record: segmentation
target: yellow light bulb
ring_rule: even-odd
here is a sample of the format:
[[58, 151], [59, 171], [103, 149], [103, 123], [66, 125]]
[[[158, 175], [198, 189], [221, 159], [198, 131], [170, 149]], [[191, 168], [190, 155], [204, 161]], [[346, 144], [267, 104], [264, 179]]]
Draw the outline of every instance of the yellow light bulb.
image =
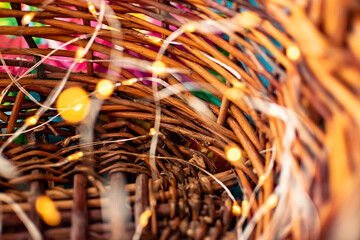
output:
[[44, 196], [40, 196], [36, 199], [36, 203], [35, 205], [36, 209], [40, 215], [44, 213], [48, 210], [54, 208], [54, 205], [51, 199], [47, 196], [43, 195]]
[[83, 109], [83, 104], [79, 104], [81, 103], [77, 104], [77, 105], [73, 107], [73, 110], [77, 112], [80, 111], [81, 111], [82, 107]]
[[92, 13], [94, 13], [96, 10], [95, 6], [91, 3], [89, 3], [88, 6], [89, 11]]
[[188, 23], [187, 25], [186, 23], [185, 30], [188, 32], [194, 32], [196, 29], [196, 24], [194, 23]]
[[298, 47], [294, 46], [289, 46], [286, 50], [286, 54], [289, 59], [293, 61], [295, 61], [299, 59], [300, 57], [300, 51]]
[[101, 97], [108, 97], [113, 93], [114, 89], [114, 85], [110, 80], [104, 79], [97, 83], [96, 89], [98, 93]]
[[258, 184], [261, 184], [259, 185], [263, 184], [266, 178], [264, 175], [261, 175], [259, 178]]
[[243, 12], [236, 15], [235, 18], [236, 23], [245, 28], [252, 28], [260, 24], [261, 20], [261, 19], [256, 13], [252, 12]]
[[39, 196], [36, 200], [35, 205], [37, 211], [44, 221], [47, 224], [51, 226], [55, 226], [61, 223], [61, 216], [59, 212], [56, 208], [54, 202], [48, 197], [44, 195], [43, 196]]
[[42, 215], [42, 218], [45, 223], [50, 226], [56, 226], [60, 224], [61, 220], [61, 215], [58, 210], [55, 209], [54, 211], [51, 211], [47, 213]]
[[242, 154], [239, 148], [237, 147], [227, 147], [225, 151], [226, 151], [226, 155], [229, 161], [236, 161], [240, 160], [240, 159], [242, 155]]
[[148, 37], [151, 41], [155, 43], [159, 43], [162, 39], [154, 36], [148, 36]]
[[235, 82], [233, 85], [234, 88], [241, 88], [241, 89], [245, 88], [245, 84], [241, 82]]
[[237, 202], [234, 202], [232, 208], [232, 213], [237, 216], [241, 214], [241, 208]]
[[140, 226], [144, 228], [145, 227], [148, 225], [149, 218], [151, 217], [152, 213], [150, 210], [148, 210], [144, 211], [140, 216], [139, 221]]
[[69, 161], [77, 160], [78, 159], [84, 156], [83, 152], [80, 151], [80, 152], [75, 153], [67, 157]]
[[242, 203], [243, 214], [245, 217], [248, 213], [249, 209], [249, 202], [247, 200], [243, 200]]
[[90, 107], [90, 101], [88, 97], [86, 92], [81, 88], [77, 87], [73, 87], [68, 89], [67, 89], [61, 93], [57, 101], [57, 107], [60, 114], [66, 121], [74, 123], [82, 121], [87, 115], [89, 111]]
[[166, 65], [161, 61], [157, 61], [153, 63], [152, 66], [152, 72], [157, 75], [159, 75], [165, 73], [166, 69]]
[[229, 88], [225, 90], [224, 95], [227, 98], [231, 100], [236, 100], [240, 99], [241, 93], [239, 88], [235, 87], [236, 88]]
[[85, 56], [84, 49], [85, 48], [79, 47], [78, 47], [75, 53], [75, 58], [80, 60], [77, 60], [80, 62], [81, 61], [83, 62], [84, 61], [83, 58], [84, 54]]
[[156, 130], [154, 128], [150, 128], [149, 133], [151, 136], [155, 135], [156, 134]]
[[21, 22], [23, 26], [29, 24], [33, 18], [34, 18], [35, 14], [34, 12], [30, 12], [30, 13], [25, 14], [22, 18]]
[[79, 63], [83, 63], [85, 60], [86, 59], [82, 58], [79, 60]]
[[38, 120], [39, 119], [35, 116], [30, 116], [32, 117], [28, 117], [25, 121], [26, 124], [30, 126], [32, 126], [36, 124]]
[[135, 78], [130, 79], [126, 80], [121, 83], [123, 85], [130, 85], [128, 86], [132, 85], [137, 82], [137, 79]]
[[267, 206], [270, 208], [275, 208], [278, 203], [278, 196], [275, 194], [271, 194], [267, 200]]
[[89, 0], [87, 1], [88, 3], [88, 9], [91, 14], [92, 12], [92, 15], [96, 17], [98, 14], [96, 11], [96, 8], [94, 4]]

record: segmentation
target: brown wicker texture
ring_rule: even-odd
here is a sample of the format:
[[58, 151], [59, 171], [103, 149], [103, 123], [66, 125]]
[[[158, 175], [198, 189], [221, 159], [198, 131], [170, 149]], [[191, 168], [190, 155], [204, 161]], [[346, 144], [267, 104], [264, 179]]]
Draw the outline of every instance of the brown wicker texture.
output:
[[[314, 1], [261, 0], [257, 1], [238, 0], [222, 4], [214, 0], [169, 1], [165, 0], [110, 0], [104, 4], [99, 1], [52, 0], [11, 0], [11, 9], [0, 9], [0, 17], [15, 17], [19, 26], [0, 27], [0, 35], [14, 35], [25, 40], [30, 48], [19, 48], [15, 45], [0, 49], [2, 65], [28, 70], [46, 56], [81, 62], [86, 61], [87, 70], [83, 72], [51, 65], [48, 59], [18, 80], [18, 75], [10, 76], [2, 70], [0, 88], [3, 92], [0, 112], [3, 153], [1, 174], [5, 177], [8, 160], [15, 165], [17, 176], [0, 180], [0, 200], [8, 203], [10, 197], [16, 204], [2, 204], [2, 239], [21, 239], [36, 238], [17, 209], [23, 209], [44, 239], [232, 239], [236, 237], [248, 239], [297, 239], [338, 238], [357, 239], [360, 235], [351, 223], [360, 221], [353, 213], [359, 211], [359, 131], [360, 51], [357, 43], [360, 39], [359, 5], [357, 1], [318, 0]], [[91, 94], [90, 117], [78, 124], [49, 119], [57, 114], [56, 101], [60, 92], [56, 94], [48, 109], [40, 108], [54, 96], [54, 89], [64, 90], [71, 87], [81, 87]], [[61, 223], [55, 226], [46, 225], [35, 203], [42, 194], [50, 197], [61, 215]], [[158, 77], [173, 87], [138, 79], [134, 70], [150, 73], [155, 60], [165, 63], [167, 73]], [[38, 48], [32, 36], [76, 46], [78, 51]], [[105, 100], [94, 94], [97, 85], [104, 77], [116, 83], [114, 93]], [[211, 95], [222, 105], [206, 100], [200, 101], [181, 84], [186, 82]], [[25, 144], [10, 138], [33, 115], [38, 122], [22, 135]], [[218, 181], [229, 187], [240, 185], [242, 192], [237, 203]], [[241, 150], [241, 160], [227, 162], [227, 151], [230, 146]], [[30, 16], [30, 20], [45, 26], [29, 27], [24, 19]], [[158, 55], [161, 46], [167, 43], [171, 41], [160, 60]], [[38, 101], [25, 96], [25, 91], [39, 94]], [[25, 5], [39, 7], [37, 12], [23, 11]], [[110, 27], [97, 29], [95, 23], [101, 20]], [[163, 96], [166, 91], [175, 89], [182, 94]], [[153, 132], [149, 129], [155, 127], [160, 118], [160, 130]], [[89, 51], [83, 56], [78, 52], [87, 46]], [[83, 155], [79, 159], [71, 160], [80, 150]], [[242, 214], [235, 212], [238, 205], [242, 206]], [[146, 15], [145, 20], [132, 13]], [[151, 148], [157, 136], [156, 150]], [[108, 74], [96, 69], [109, 69]], [[149, 154], [155, 150], [156, 156]]]
[[[227, 194], [221, 195], [221, 186], [210, 177], [193, 166], [178, 161], [184, 159], [207, 170], [227, 186], [237, 185], [237, 176], [233, 170], [218, 172], [213, 158], [208, 158], [208, 149], [201, 151], [184, 146], [190, 139], [204, 146], [214, 143], [210, 148], [219, 149], [224, 148], [224, 144], [212, 136], [208, 131], [196, 124], [196, 117], [185, 113], [187, 106], [175, 99], [163, 105], [162, 128], [157, 153], [163, 158], [157, 161], [159, 179], [153, 182], [148, 178], [151, 176], [148, 153], [151, 137], [146, 129], [146, 122], [141, 119], [152, 122], [154, 108], [153, 103], [137, 98], [147, 91], [152, 92], [150, 87], [134, 83], [133, 87], [119, 88], [115, 96], [108, 98], [101, 108], [100, 118], [109, 118], [106, 122], [99, 120], [95, 126], [94, 133], [96, 141], [91, 151], [87, 148], [81, 161], [69, 161], [67, 157], [74, 153], [78, 152], [80, 136], [76, 134], [79, 128], [67, 122], [50, 123], [39, 129], [25, 134], [29, 143], [18, 146], [12, 144], [4, 153], [10, 160], [15, 162], [22, 176], [1, 183], [3, 188], [32, 218], [44, 232], [45, 239], [67, 239], [71, 236], [75, 239], [123, 239], [130, 239], [135, 230], [134, 222], [138, 222], [139, 215], [149, 207], [153, 212], [152, 228], [143, 232], [144, 236], [162, 236], [165, 240], [172, 235], [183, 238], [187, 236], [199, 239], [210, 234], [215, 238], [228, 229], [233, 219], [232, 212], [232, 201]], [[39, 222], [34, 203], [37, 197], [44, 194], [53, 199], [62, 216], [61, 224], [55, 228], [46, 227]], [[28, 233], [24, 230], [14, 233], [22, 224], [10, 206], [3, 206], [4, 222], [3, 239], [19, 239], [28, 238]], [[36, 105], [24, 99], [20, 93], [14, 98], [4, 98], [5, 102], [14, 101], [19, 110], [17, 119], [22, 119], [32, 114], [25, 109], [35, 109]], [[73, 75], [74, 79], [81, 78], [89, 83], [69, 80], [67, 84], [81, 86], [85, 89], [95, 88], [90, 82], [99, 80], [81, 75]], [[22, 86], [34, 86], [42, 96], [47, 96], [51, 89], [38, 81], [45, 80], [35, 80], [34, 84]], [[133, 223], [126, 226], [120, 213], [127, 211], [132, 213]], [[66, 137], [55, 144], [48, 143], [50, 135]], [[39, 120], [39, 124], [50, 116], [58, 113], [49, 111]], [[119, 142], [124, 139], [134, 138], [134, 136], [141, 136], [133, 141]], [[101, 201], [103, 201], [105, 213], [101, 214]], [[124, 187], [125, 180], [129, 183]], [[72, 185], [73, 189], [65, 188]], [[102, 224], [103, 217], [106, 223]]]

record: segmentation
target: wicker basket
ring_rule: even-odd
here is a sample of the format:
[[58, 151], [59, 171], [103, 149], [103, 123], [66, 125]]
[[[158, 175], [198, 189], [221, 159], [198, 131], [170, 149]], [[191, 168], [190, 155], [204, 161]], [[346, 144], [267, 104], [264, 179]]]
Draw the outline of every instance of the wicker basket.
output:
[[[13, 26], [0, 27], [1, 36], [16, 35], [0, 44], [1, 62], [0, 85], [1, 93], [0, 124], [2, 132], [0, 165], [2, 213], [1, 239], [178, 239], [275, 239], [358, 238], [360, 234], [349, 224], [360, 220], [353, 213], [359, 209], [357, 188], [359, 180], [359, 102], [360, 51], [356, 43], [359, 39], [359, 4], [354, 1], [283, 1], [279, 0], [239, 1], [191, 0], [184, 1], [144, 0], [77, 1], [73, 0], [13, 0], [2, 3], [6, 8], [0, 9], [1, 18], [15, 20]], [[60, 99], [67, 89], [86, 90], [87, 107], [81, 104], [66, 117], [59, 106]], [[88, 110], [82, 119], [72, 121], [76, 111]], [[63, 98], [81, 101], [71, 94]], [[99, 89], [101, 83], [111, 84]]]

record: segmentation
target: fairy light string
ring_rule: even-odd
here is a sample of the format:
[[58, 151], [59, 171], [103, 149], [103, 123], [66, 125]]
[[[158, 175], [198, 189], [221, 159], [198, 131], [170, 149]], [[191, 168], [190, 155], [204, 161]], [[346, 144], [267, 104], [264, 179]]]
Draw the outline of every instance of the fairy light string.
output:
[[[155, 75], [156, 74], [162, 74], [165, 70], [166, 68], [164, 64], [160, 61], [157, 61], [153, 64], [152, 69]], [[183, 31], [194, 32], [196, 28], [196, 24], [194, 23], [190, 23], [185, 25], [184, 24], [184, 29], [180, 29], [180, 35]], [[80, 48], [79, 47], [76, 56], [77, 59], [82, 60], [82, 57], [85, 51], [84, 49]], [[92, 13], [94, 9], [94, 5], [91, 5], [91, 3], [89, 3], [89, 8]], [[165, 42], [171, 43], [170, 42], [172, 41], [170, 36]], [[161, 49], [159, 52], [159, 55], [161, 55]], [[164, 50], [166, 47], [162, 46]], [[176, 38], [176, 36], [172, 37], [175, 38]], [[157, 130], [156, 133], [158, 132]], [[92, 36], [94, 36], [93, 34]]]
[[[164, 73], [164, 72], [166, 68], [164, 64], [160, 61], [157, 61], [153, 64], [152, 69], [153, 71], [156, 75]], [[195, 24], [193, 23], [189, 24], [188, 24], [184, 26], [185, 31], [191, 32], [195, 31]], [[82, 60], [82, 57], [84, 53], [84, 49], [80, 48], [78, 48], [78, 50], [76, 54], [76, 58]], [[169, 39], [167, 39], [167, 42], [171, 42], [171, 40]], [[89, 9], [92, 6], [94, 5], [89, 5]], [[159, 131], [155, 131], [156, 134]], [[183, 31], [182, 29], [180, 32]], [[79, 110], [82, 108], [80, 107], [81, 108], [77, 110]], [[76, 112], [76, 109], [75, 110]]]
[[[173, 41], [179, 36], [186, 32], [202, 31], [203, 26], [206, 26], [204, 22], [192, 23], [185, 24], [164, 40], [150, 35], [148, 39], [157, 44], [161, 44], [158, 54], [154, 62], [150, 63], [141, 62], [143, 69], [147, 69], [153, 74], [152, 83], [156, 113], [154, 127], [149, 130], [148, 135], [152, 137], [150, 152], [151, 164], [155, 166], [156, 149], [160, 132], [161, 114], [160, 100], [173, 94], [181, 95], [181, 91], [175, 90], [174, 86], [167, 86], [164, 90], [158, 91], [157, 84], [162, 81], [158, 76], [177, 73], [177, 69], [173, 69], [160, 59], [161, 58], [169, 44], [182, 44]], [[24, 126], [20, 128], [13, 134], [2, 134], [2, 136], [11, 136], [0, 150], [1, 154], [6, 146], [22, 133], [26, 132], [27, 130], [32, 131], [52, 121], [55, 117], [44, 123], [38, 120], [46, 110], [58, 110], [59, 112], [56, 117], [72, 108], [62, 107], [51, 108], [52, 102], [59, 99], [64, 85], [74, 65], [72, 65], [55, 92], [49, 96], [48, 100], [43, 104], [35, 100], [18, 82], [29, 72], [37, 67], [46, 59], [50, 59], [52, 54], [57, 51], [54, 50], [20, 77], [16, 77], [12, 76], [1, 55], [2, 63], [12, 82], [5, 91], [2, 92], [1, 99], [6, 96], [6, 92], [10, 89], [11, 85], [15, 85], [29, 97], [30, 99], [41, 107], [39, 111], [33, 116], [25, 119]], [[91, 94], [86, 93], [86, 97], [95, 95], [100, 100], [96, 103], [100, 105], [104, 100], [112, 95], [117, 86], [130, 86], [143, 80], [140, 78], [133, 78], [125, 80], [120, 83], [116, 83], [109, 80], [101, 80], [96, 86], [96, 90]], [[62, 46], [65, 46], [81, 39], [91, 38], [85, 48], [79, 48], [76, 52], [74, 64], [85, 62], [96, 62], [96, 60], [83, 58], [91, 46], [90, 42], [95, 40], [98, 29], [97, 27], [95, 33], [75, 38]], [[249, 29], [257, 27], [261, 21], [256, 13], [242, 13], [235, 16], [231, 21]], [[234, 200], [232, 208], [234, 214], [247, 218], [249, 214], [249, 210], [256, 197], [241, 201], [241, 206]], [[115, 14], [105, 14], [105, 1], [102, 1], [98, 13], [94, 4], [88, 0], [88, 7], [90, 12], [97, 20], [99, 26], [102, 25], [103, 17], [114, 18]], [[243, 81], [233, 81], [234, 88], [242, 88], [244, 81], [237, 71], [213, 57], [203, 52], [204, 56], [224, 68], [239, 80]], [[263, 213], [280, 205], [283, 192], [276, 192], [269, 197], [265, 204]], [[285, 49], [284, 55], [292, 61], [298, 61], [302, 56], [299, 48], [295, 45], [291, 45]], [[241, 160], [242, 154], [238, 147], [232, 147], [225, 151], [228, 160], [236, 162]], [[254, 195], [266, 180], [269, 172], [273, 166], [273, 157], [271, 168], [263, 175], [258, 176], [259, 178], [258, 184], [253, 192]], [[111, 63], [125, 61], [132, 64], [137, 62], [129, 59], [121, 60], [115, 58], [108, 60], [98, 60]], [[68, 161], [78, 160], [82, 158], [80, 151], [67, 157]], [[33, 19], [34, 15], [32, 13], [23, 17], [23, 25], [27, 24]], [[253, 45], [255, 49], [258, 53], [266, 55], [258, 44], [249, 40]], [[278, 72], [285, 76], [284, 70], [280, 68], [278, 64], [271, 61], [270, 62]], [[287, 168], [291, 168], [291, 164], [282, 166], [283, 172], [290, 175]], [[142, 227], [146, 227], [148, 218], [152, 215], [146, 214], [145, 215]], [[229, 90], [227, 94], [235, 96], [239, 91], [237, 90]], [[85, 144], [80, 144], [80, 146], [93, 146], [97, 143], [91, 141]], [[82, 106], [77, 105], [72, 109], [76, 112], [82, 110]], [[259, 110], [250, 100], [247, 105], [253, 108]], [[278, 112], [273, 116], [283, 118], [283, 112]], [[292, 142], [291, 133], [285, 137]], [[255, 215], [251, 221], [256, 222]], [[266, 101], [270, 100], [265, 98], [260, 101]], [[170, 93], [162, 95], [165, 91]], [[275, 151], [275, 146], [270, 151]], [[113, 28], [112, 31], [116, 31], [117, 28]], [[179, 86], [185, 86], [180, 83]], [[285, 177], [282, 179], [289, 179]], [[245, 235], [250, 233], [246, 232]]]

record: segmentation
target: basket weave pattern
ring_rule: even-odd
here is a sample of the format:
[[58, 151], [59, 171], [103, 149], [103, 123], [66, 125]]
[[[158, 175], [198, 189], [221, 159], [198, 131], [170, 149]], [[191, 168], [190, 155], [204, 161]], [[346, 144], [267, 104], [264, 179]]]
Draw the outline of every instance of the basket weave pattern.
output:
[[[33, 231], [41, 233], [39, 239], [205, 239], [228, 239], [242, 236], [246, 238], [290, 238], [297, 239], [341, 236], [348, 221], [338, 220], [358, 208], [356, 187], [358, 182], [360, 103], [359, 98], [360, 54], [356, 43], [359, 39], [359, 5], [354, 1], [275, 1], [269, 0], [241, 1], [190, 0], [186, 1], [144, 0], [77, 1], [73, 0], [10, 0], [8, 9], [0, 9], [0, 18], [14, 18], [17, 26], [0, 27], [0, 35], [16, 35], [0, 52], [2, 68], [0, 72], [2, 149], [3, 163], [11, 162], [16, 168], [16, 175], [7, 178], [5, 170], [1, 171], [1, 201], [8, 202], [8, 198], [18, 204], [2, 205], [3, 220], [2, 239], [36, 238]], [[56, 102], [61, 92], [72, 87], [84, 89], [90, 96], [90, 113], [86, 119], [75, 124], [58, 117]], [[37, 199], [44, 195], [50, 197], [61, 217], [61, 223], [48, 227], [36, 206]], [[109, 78], [115, 85], [112, 95], [104, 99], [96, 93], [99, 81]], [[241, 158], [230, 162], [228, 152], [230, 146], [241, 151]], [[36, 229], [31, 231], [19, 214], [15, 207], [20, 207]], [[241, 188], [241, 195], [235, 200], [226, 188]], [[36, 124], [25, 129], [20, 128], [36, 115]], [[148, 222], [141, 227], [145, 211], [149, 211]], [[166, 70], [153, 67], [153, 62], [164, 64]], [[39, 46], [37, 39], [49, 41], [49, 45]], [[349, 203], [347, 210], [340, 203]], [[72, 160], [80, 150], [82, 155]], [[241, 214], [235, 211], [239, 205]]]

